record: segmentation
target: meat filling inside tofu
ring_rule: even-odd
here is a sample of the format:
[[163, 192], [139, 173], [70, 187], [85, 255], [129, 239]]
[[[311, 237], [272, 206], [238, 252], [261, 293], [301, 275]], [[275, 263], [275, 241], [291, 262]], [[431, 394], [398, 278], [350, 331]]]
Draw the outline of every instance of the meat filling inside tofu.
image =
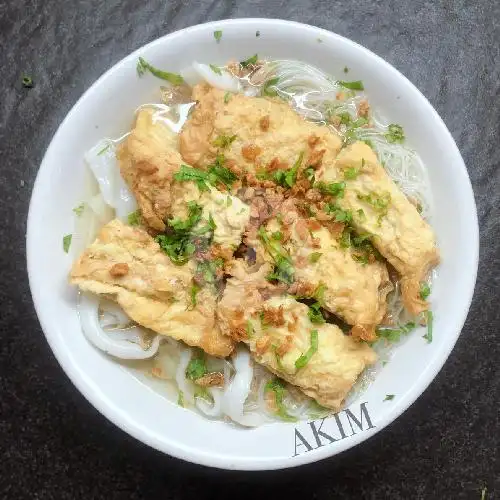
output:
[[83, 290], [108, 297], [116, 301], [133, 321], [160, 334], [184, 341], [187, 345], [199, 347], [209, 354], [224, 357], [232, 352], [234, 343], [230, 338], [222, 334], [215, 320], [216, 297], [209, 287], [204, 287], [198, 293], [195, 306], [192, 302], [190, 290], [192, 286], [193, 270], [191, 265], [177, 266], [173, 264], [150, 235], [142, 229], [130, 227], [115, 219], [102, 228], [95, 242], [91, 244], [74, 264], [70, 276], [70, 282]]

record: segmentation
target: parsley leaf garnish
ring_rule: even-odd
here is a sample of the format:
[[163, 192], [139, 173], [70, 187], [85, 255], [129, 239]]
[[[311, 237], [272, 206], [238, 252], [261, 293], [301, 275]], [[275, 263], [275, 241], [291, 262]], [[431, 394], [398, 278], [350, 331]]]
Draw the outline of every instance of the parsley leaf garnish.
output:
[[22, 84], [24, 88], [32, 88], [34, 84], [32, 79], [31, 77], [27, 75], [23, 75], [22, 80]]
[[65, 253], [68, 253], [72, 240], [72, 234], [68, 234], [63, 237], [63, 249]]
[[382, 338], [384, 338], [390, 342], [399, 342], [402, 336], [408, 334], [414, 330], [417, 326], [415, 322], [411, 321], [403, 325], [399, 328], [377, 328], [377, 335]]
[[141, 213], [140, 209], [139, 209], [135, 211], [129, 214], [128, 213], [127, 219], [129, 224], [133, 226], [136, 226], [140, 224], [141, 218]]
[[421, 282], [420, 285], [420, 291], [419, 293], [422, 300], [426, 300], [429, 296], [431, 292], [430, 286], [429, 286], [427, 282]]
[[240, 65], [244, 68], [245, 68], [251, 65], [255, 65], [257, 63], [258, 59], [258, 54], [254, 54], [254, 55], [245, 60], [240, 62]]
[[258, 233], [259, 237], [262, 241], [267, 251], [271, 256], [273, 258], [275, 265], [273, 272], [268, 275], [267, 279], [271, 281], [276, 280], [289, 284], [293, 283], [294, 277], [294, 270], [291, 259], [288, 253], [277, 240], [271, 239], [262, 226], [260, 226]]
[[344, 172], [344, 179], [349, 180], [353, 180], [357, 178], [359, 174], [359, 169], [358, 169], [354, 167], [348, 167]]
[[195, 283], [194, 282], [191, 286], [190, 291], [191, 306], [192, 308], [196, 307], [197, 303], [197, 297], [196, 299], [198, 292], [202, 289]]
[[194, 357], [192, 357], [187, 366], [185, 373], [186, 377], [190, 380], [194, 381], [200, 378], [205, 375], [208, 371], [206, 366], [204, 353], [200, 350]]
[[318, 348], [318, 330], [312, 330], [310, 336], [310, 346], [308, 350], [298, 358], [295, 362], [295, 368], [300, 369], [307, 365], [307, 364], [315, 353], [317, 352]]
[[222, 30], [215, 30], [213, 34], [216, 41], [216, 42], [220, 42], [220, 41], [222, 37]]
[[364, 90], [364, 86], [362, 80], [357, 80], [359, 81], [349, 81], [351, 82], [345, 81], [338, 81], [339, 85], [340, 85], [345, 88], [352, 90], [357, 90], [361, 91]]
[[427, 326], [427, 334], [422, 337], [427, 340], [428, 343], [431, 343], [433, 339], [433, 315], [432, 311], [428, 310], [429, 311], [425, 311], [424, 315], [425, 315]]
[[298, 419], [290, 415], [289, 415], [283, 402], [284, 397], [285, 393], [285, 389], [283, 383], [280, 379], [276, 378], [266, 383], [265, 387], [265, 391], [273, 391], [275, 396], [275, 401], [277, 409], [276, 415], [283, 420], [290, 422], [296, 422]]
[[182, 390], [179, 390], [178, 395], [177, 404], [182, 407], [184, 407], [184, 395]]
[[388, 131], [385, 135], [386, 138], [389, 143], [403, 143], [405, 139], [405, 137], [403, 129], [400, 125], [396, 124], [390, 124], [388, 127]]
[[266, 82], [265, 83], [262, 89], [262, 95], [273, 97], [277, 95], [277, 91], [274, 87], [279, 82], [279, 78], [276, 77], [271, 79]]
[[181, 75], [161, 70], [153, 66], [149, 63], [143, 58], [139, 57], [137, 65], [137, 72], [139, 76], [143, 76], [147, 71], [151, 72], [156, 77], [167, 81], [173, 85], [180, 85], [184, 83], [184, 80]]
[[77, 217], [80, 217], [82, 214], [85, 208], [85, 203], [81, 202], [77, 207], [73, 208], [73, 211]]
[[328, 183], [321, 181], [315, 183], [314, 187], [318, 189], [323, 194], [331, 196], [335, 196], [341, 198], [344, 196], [345, 182], [339, 182], [335, 183], [335, 182]]
[[390, 394], [386, 395], [383, 401], [390, 401], [394, 399], [395, 397], [395, 395], [393, 394]]
[[320, 309], [321, 306], [319, 302], [315, 301], [313, 304], [309, 305], [308, 316], [311, 322], [317, 324], [321, 324], [325, 323], [325, 320], [323, 315]]
[[322, 255], [322, 253], [318, 252], [313, 252], [309, 255], [308, 259], [310, 263], [314, 263], [318, 262], [318, 261]]
[[231, 98], [232, 95], [231, 92], [227, 91], [224, 96], [224, 103], [227, 104]]
[[222, 72], [220, 68], [219, 67], [212, 64], [209, 64], [209, 66], [212, 71], [218, 75], [222, 75]]
[[228, 136], [224, 135], [220, 135], [213, 141], [213, 145], [219, 148], [224, 149], [230, 146], [234, 141], [237, 137], [237, 135]]

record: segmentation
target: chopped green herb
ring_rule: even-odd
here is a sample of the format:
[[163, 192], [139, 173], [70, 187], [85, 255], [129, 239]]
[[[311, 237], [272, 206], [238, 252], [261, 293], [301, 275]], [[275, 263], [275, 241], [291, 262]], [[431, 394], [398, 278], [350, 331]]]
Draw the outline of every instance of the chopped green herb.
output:
[[267, 276], [268, 281], [277, 280], [289, 284], [293, 283], [294, 275], [294, 269], [290, 257], [285, 249], [281, 245], [278, 240], [270, 238], [262, 225], [258, 232], [259, 237], [262, 241], [267, 251], [273, 259], [275, 264], [274, 271]]
[[247, 335], [249, 339], [253, 337], [254, 332], [254, 328], [251, 321], [249, 320], [248, 319], [246, 329]]
[[[301, 152], [293, 167], [287, 170], [278, 170], [273, 174], [271, 178], [276, 184], [280, 185], [285, 188], [292, 188], [296, 182], [298, 171], [301, 165], [304, 156], [304, 152]], [[260, 175], [263, 177], [269, 178], [269, 174], [266, 172], [262, 173], [261, 171]], [[257, 174], [258, 179], [259, 178], [259, 174]]]
[[362, 81], [358, 80], [359, 81], [349, 81], [351, 82], [345, 81], [338, 81], [339, 84], [345, 88], [352, 90], [357, 90], [361, 91], [364, 90], [364, 86]]
[[240, 65], [244, 68], [248, 67], [249, 66], [254, 65], [257, 63], [258, 59], [258, 54], [254, 54], [254, 55], [250, 57], [246, 60], [240, 62]]
[[328, 183], [321, 181], [315, 183], [314, 187], [324, 194], [341, 198], [344, 196], [345, 182], [340, 182], [336, 183], [334, 182]]
[[422, 300], [426, 300], [429, 296], [431, 292], [430, 286], [429, 286], [427, 282], [421, 282], [420, 285], [420, 291], [419, 293]]
[[332, 410], [322, 406], [314, 399], [313, 398], [308, 408], [308, 417], [312, 419], [316, 419], [323, 418], [329, 415], [332, 411]]
[[80, 217], [82, 214], [85, 208], [85, 204], [82, 202], [77, 207], [73, 208], [73, 211], [77, 217]]
[[[223, 166], [225, 160], [223, 155], [219, 154], [213, 164], [209, 166], [208, 173], [208, 180], [212, 185], [216, 186], [217, 183], [221, 183], [225, 185], [229, 190], [237, 179], [237, 176], [229, 169]], [[233, 141], [235, 139], [229, 138]]]
[[171, 228], [178, 232], [184, 232], [192, 230], [201, 219], [202, 207], [195, 202], [191, 200], [188, 204], [188, 218], [185, 220], [178, 218], [179, 217], [169, 219], [168, 224]]
[[220, 42], [220, 41], [222, 37], [222, 30], [215, 30], [213, 34], [216, 41], [216, 42]]
[[391, 394], [387, 394], [389, 395], [386, 395], [383, 401], [390, 401], [394, 399], [395, 397], [395, 395]]
[[275, 401], [277, 409], [276, 415], [283, 420], [290, 422], [296, 422], [298, 419], [290, 415], [289, 415], [283, 402], [284, 397], [285, 393], [285, 389], [283, 383], [280, 379], [276, 378], [266, 383], [265, 387], [265, 391], [273, 391], [275, 396]]
[[349, 180], [353, 180], [357, 178], [359, 174], [359, 169], [358, 169], [354, 167], [348, 167], [344, 172], [344, 179]]
[[417, 327], [416, 323], [411, 321], [403, 325], [399, 328], [377, 328], [377, 335], [382, 338], [384, 338], [388, 341], [392, 343], [399, 342], [402, 336], [408, 334], [413, 331]]
[[32, 79], [30, 76], [26, 75], [25, 74], [22, 78], [22, 84], [24, 88], [32, 88], [34, 84]]
[[179, 390], [178, 394], [178, 398], [177, 403], [179, 406], [184, 407], [184, 398], [183, 391], [181, 390]]
[[195, 252], [195, 246], [192, 241], [192, 237], [191, 232], [201, 219], [202, 207], [191, 200], [188, 204], [188, 217], [185, 221], [179, 218], [168, 219], [167, 224], [172, 231], [171, 233], [157, 235], [155, 239], [162, 249], [169, 257], [172, 262], [177, 265], [184, 265]]
[[388, 127], [388, 131], [385, 135], [386, 138], [389, 143], [403, 143], [405, 139], [405, 137], [403, 129], [400, 125], [396, 124], [390, 124]]
[[327, 214], [334, 215], [335, 221], [340, 222], [348, 223], [352, 222], [352, 210], [344, 210], [340, 208], [340, 207], [333, 203], [327, 203], [325, 206], [325, 210]]
[[311, 184], [314, 184], [315, 178], [315, 171], [313, 167], [307, 167], [303, 172], [304, 177], [306, 177]]
[[358, 262], [363, 265], [367, 265], [369, 261], [367, 255], [362, 255], [354, 253], [351, 256], [354, 261]]
[[205, 283], [215, 284], [217, 279], [218, 271], [223, 267], [224, 263], [224, 259], [216, 259], [212, 261], [207, 260], [199, 262], [196, 269], [196, 275], [200, 276]]
[[233, 201], [231, 197], [232, 196], [227, 196], [226, 201], [226, 207], [231, 207], [233, 202]]
[[97, 154], [99, 156], [103, 154], [110, 149], [111, 145], [111, 143], [109, 143], [103, 147]]
[[276, 231], [271, 234], [271, 238], [274, 240], [281, 241], [283, 238], [283, 233], [280, 231]]
[[308, 258], [310, 263], [317, 263], [320, 258], [322, 255], [322, 253], [318, 252], [312, 252], [309, 256]]
[[213, 145], [222, 149], [224, 149], [230, 146], [234, 141], [237, 137], [237, 135], [228, 136], [224, 135], [220, 135], [213, 141]]
[[255, 35], [256, 37], [260, 37], [260, 31], [257, 30]]
[[363, 210], [362, 209], [358, 209], [357, 212], [358, 217], [360, 221], [362, 221], [366, 220], [366, 216]]
[[215, 231], [217, 227], [215, 222], [210, 212], [209, 216], [208, 225], [210, 229], [210, 230]]
[[208, 179], [208, 175], [206, 171], [201, 170], [184, 164], [181, 164], [179, 171], [174, 174], [174, 179], [178, 181], [192, 181], [196, 183], [200, 191], [205, 191], [209, 190], [207, 183]]
[[310, 336], [310, 347], [306, 353], [301, 355], [295, 362], [295, 368], [300, 369], [307, 365], [307, 364], [315, 353], [317, 352], [318, 348], [318, 330], [312, 330]]
[[373, 209], [379, 213], [378, 224], [379, 226], [381, 223], [381, 219], [386, 215], [388, 211], [388, 207], [391, 201], [391, 196], [389, 192], [380, 193], [370, 192], [366, 194], [358, 193], [357, 198], [361, 201], [363, 201], [370, 205]]
[[337, 114], [337, 115], [340, 119], [340, 123], [345, 125], [349, 125], [352, 121], [352, 118], [350, 114], [346, 112], [342, 112]]
[[346, 65], [343, 70], [346, 75], [349, 71], [349, 69]]
[[140, 224], [141, 220], [141, 213], [140, 209], [137, 209], [137, 210], [129, 214], [128, 214], [127, 218], [129, 225], [136, 226]]
[[206, 366], [205, 357], [202, 350], [202, 351], [194, 355], [189, 362], [186, 369], [185, 374], [187, 379], [194, 381], [200, 378], [205, 375], [208, 371]]
[[228, 91], [227, 91], [224, 96], [224, 103], [227, 104], [231, 98], [232, 97], [232, 93]]
[[218, 75], [222, 75], [222, 72], [220, 68], [212, 64], [209, 64], [209, 66], [212, 71]]
[[178, 74], [160, 70], [150, 64], [141, 57], [140, 56], [137, 65], [137, 72], [140, 77], [147, 71], [151, 72], [156, 77], [167, 81], [173, 85], [180, 85], [184, 83], [184, 79]]
[[194, 394], [195, 398], [200, 398], [210, 403], [213, 403], [213, 397], [206, 387], [196, 386], [195, 389]]
[[309, 307], [308, 313], [308, 317], [312, 323], [318, 324], [322, 324], [326, 322], [323, 315], [320, 309], [321, 305], [317, 301], [312, 304]]
[[424, 315], [426, 319], [427, 329], [427, 333], [422, 337], [427, 340], [428, 343], [431, 343], [433, 339], [433, 315], [432, 311], [429, 310], [424, 312]]
[[191, 307], [193, 308], [196, 307], [197, 303], [197, 296], [198, 292], [202, 289], [196, 284], [194, 282], [191, 286], [190, 291]]
[[63, 249], [65, 253], [68, 253], [71, 243], [72, 239], [72, 234], [68, 234], [63, 237]]
[[275, 356], [277, 367], [278, 365], [278, 370], [282, 372], [286, 372], [286, 370], [282, 363], [281, 357], [279, 355], [277, 351], [278, 351], [278, 346], [275, 345], [271, 346]]
[[266, 82], [265, 83], [262, 89], [262, 95], [273, 97], [277, 95], [277, 92], [275, 88], [274, 88], [277, 83], [279, 82], [279, 78], [276, 77], [271, 79]]

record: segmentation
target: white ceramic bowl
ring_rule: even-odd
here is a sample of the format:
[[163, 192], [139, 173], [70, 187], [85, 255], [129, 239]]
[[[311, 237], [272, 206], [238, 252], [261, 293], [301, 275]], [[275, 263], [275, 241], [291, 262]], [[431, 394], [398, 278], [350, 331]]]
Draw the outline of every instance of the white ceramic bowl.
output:
[[[456, 342], [471, 302], [478, 264], [478, 223], [472, 189], [462, 158], [447, 128], [425, 97], [400, 73], [382, 59], [352, 41], [318, 28], [280, 20], [258, 19], [239, 19], [204, 24], [179, 31], [152, 42], [119, 62], [99, 79], [77, 102], [58, 129], [44, 157], [33, 191], [28, 220], [27, 256], [30, 285], [37, 313], [50, 346], [64, 370], [83, 395], [106, 417], [134, 437], [166, 453], [192, 462], [228, 469], [271, 469], [295, 466], [319, 460], [355, 446], [385, 427], [411, 405], [435, 377]], [[194, 60], [219, 64], [231, 59], [244, 59], [255, 53], [273, 58], [292, 58], [306, 61], [339, 78], [345, 65], [350, 68], [349, 79], [362, 79], [372, 105], [380, 110], [390, 121], [403, 125], [409, 145], [419, 152], [428, 169], [435, 207], [433, 221], [443, 262], [433, 286], [434, 340], [428, 345], [422, 338], [423, 332], [414, 332], [408, 340], [396, 348], [394, 356], [366, 392], [344, 412], [323, 422], [273, 423], [251, 430], [208, 420], [165, 399], [143, 385], [124, 368], [91, 346], [81, 332], [75, 305], [76, 293], [66, 282], [72, 259], [62, 252], [62, 235], [72, 232], [72, 208], [80, 202], [84, 166], [82, 154], [103, 137], [117, 137], [129, 129], [135, 108], [153, 97], [160, 82], [152, 77], [139, 79], [135, 73], [138, 55], [162, 68], [177, 72]], [[219, 29], [223, 31], [221, 43], [215, 43], [213, 32]], [[383, 401], [387, 393], [397, 395], [392, 401]]]

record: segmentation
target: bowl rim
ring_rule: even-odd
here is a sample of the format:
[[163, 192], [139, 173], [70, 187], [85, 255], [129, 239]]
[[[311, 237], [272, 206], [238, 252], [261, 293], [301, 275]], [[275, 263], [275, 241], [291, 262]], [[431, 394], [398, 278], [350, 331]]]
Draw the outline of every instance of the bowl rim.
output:
[[[479, 256], [479, 230], [476, 206], [472, 187], [464, 161], [454, 139], [436, 110], [414, 84], [388, 62], [368, 49], [346, 37], [312, 25], [274, 18], [239, 18], [213, 21], [183, 28], [158, 38], [138, 48], [114, 64], [99, 77], [81, 96], [66, 115], [52, 138], [43, 158], [34, 183], [28, 212], [26, 238], [27, 269], [31, 294], [36, 312], [45, 337], [60, 366], [81, 394], [104, 416], [118, 427], [141, 442], [171, 456], [194, 463], [217, 468], [243, 470], [269, 470], [293, 467], [321, 460], [342, 452], [359, 444], [383, 429], [394, 421], [415, 402], [435, 378], [449, 356], [461, 332], [471, 305], [477, 275]], [[473, 271], [466, 279], [467, 285], [463, 303], [468, 306], [455, 314], [456, 329], [454, 336], [442, 350], [436, 362], [427, 368], [424, 376], [420, 378], [418, 386], [407, 400], [383, 418], [372, 432], [359, 434], [339, 450], [325, 447], [313, 454], [305, 454], [295, 457], [293, 461], [288, 458], [259, 461], [253, 458], [240, 457], [231, 459], [230, 463], [216, 455], [212, 456], [205, 453], [194, 454], [187, 449], [158, 440], [144, 433], [141, 428], [127, 425], [121, 414], [92, 393], [91, 389], [79, 372], [70, 362], [53, 337], [47, 333], [51, 330], [52, 316], [47, 315], [41, 307], [38, 296], [39, 292], [33, 286], [34, 275], [36, 271], [34, 267], [34, 253], [36, 249], [36, 242], [32, 240], [31, 229], [35, 216], [33, 207], [38, 203], [37, 198], [42, 171], [47, 158], [57, 142], [62, 128], [70, 119], [75, 110], [84, 105], [86, 100], [106, 78], [125, 62], [136, 58], [149, 47], [162, 44], [169, 39], [213, 28], [221, 29], [229, 25], [239, 25], [243, 27], [255, 24], [273, 26], [277, 24], [306, 30], [315, 35], [350, 43], [373, 59], [386, 70], [397, 76], [417, 94], [427, 113], [433, 116], [435, 125], [450, 142], [457, 164], [456, 168], [462, 177], [461, 181], [468, 198], [467, 203], [471, 206], [469, 244], [473, 252], [471, 259], [474, 264]]]

